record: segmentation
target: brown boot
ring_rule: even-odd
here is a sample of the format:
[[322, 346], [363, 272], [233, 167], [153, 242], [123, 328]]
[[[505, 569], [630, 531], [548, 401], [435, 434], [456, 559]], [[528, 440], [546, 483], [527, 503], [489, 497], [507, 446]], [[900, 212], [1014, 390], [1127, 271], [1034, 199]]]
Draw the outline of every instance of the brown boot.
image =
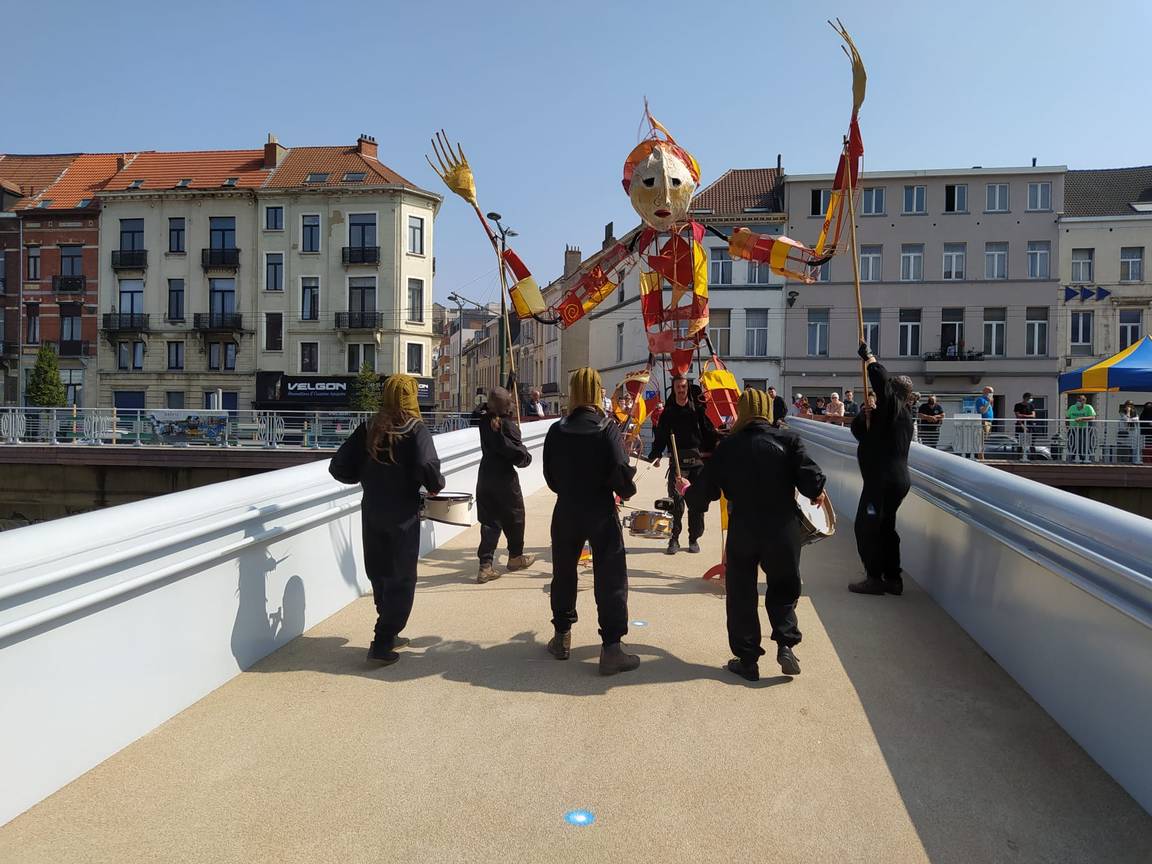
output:
[[571, 635], [570, 631], [563, 633], [557, 632], [547, 645], [547, 651], [558, 660], [567, 660], [570, 656]]
[[507, 564], [507, 568], [509, 572], [514, 572], [526, 569], [536, 561], [536, 556], [531, 554], [522, 554], [518, 556], [509, 558]]
[[640, 659], [638, 655], [629, 654], [624, 652], [621, 643], [614, 643], [602, 647], [599, 663], [599, 670], [601, 675], [611, 675], [636, 669], [640, 663]]
[[480, 585], [494, 580], [500, 578], [500, 573], [495, 570], [491, 563], [480, 564], [476, 581]]

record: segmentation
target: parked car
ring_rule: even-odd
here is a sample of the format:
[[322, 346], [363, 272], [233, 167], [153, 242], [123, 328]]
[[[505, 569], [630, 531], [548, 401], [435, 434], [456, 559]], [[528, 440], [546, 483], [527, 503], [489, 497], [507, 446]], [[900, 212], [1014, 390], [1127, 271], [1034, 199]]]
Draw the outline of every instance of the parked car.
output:
[[[999, 433], [989, 434], [984, 443], [983, 453], [986, 458], [1008, 460], [1022, 460], [1023, 448], [1019, 441], [1012, 435]], [[1052, 448], [1047, 445], [1031, 445], [1028, 450], [1028, 459], [1038, 461], [1053, 460]], [[938, 448], [946, 452], [954, 452], [951, 444]]]

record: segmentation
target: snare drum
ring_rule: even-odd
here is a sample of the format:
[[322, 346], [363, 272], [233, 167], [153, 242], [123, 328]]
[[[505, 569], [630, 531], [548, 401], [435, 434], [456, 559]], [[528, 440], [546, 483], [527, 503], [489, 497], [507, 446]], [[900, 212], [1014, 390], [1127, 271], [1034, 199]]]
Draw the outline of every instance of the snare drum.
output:
[[623, 525], [628, 528], [630, 535], [644, 537], [650, 539], [667, 539], [671, 537], [672, 520], [668, 514], [657, 511], [634, 511], [624, 516]]
[[795, 499], [800, 515], [800, 521], [804, 533], [802, 544], [807, 545], [831, 536], [836, 532], [836, 516], [830, 500], [826, 495], [820, 504], [813, 505], [810, 500], [797, 491]]
[[442, 492], [436, 495], [424, 495], [422, 517], [446, 524], [467, 527], [473, 525], [473, 515], [474, 503], [472, 494], [466, 493]]

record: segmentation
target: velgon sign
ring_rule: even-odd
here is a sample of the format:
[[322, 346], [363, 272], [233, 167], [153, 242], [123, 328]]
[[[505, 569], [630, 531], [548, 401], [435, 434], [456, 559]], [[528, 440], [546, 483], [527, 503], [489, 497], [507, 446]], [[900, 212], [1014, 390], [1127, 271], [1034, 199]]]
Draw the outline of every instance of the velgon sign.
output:
[[348, 392], [348, 382], [328, 381], [288, 381], [287, 388], [289, 393], [297, 392], [308, 394], [322, 394], [343, 395]]
[[257, 372], [257, 399], [258, 407], [266, 408], [298, 406], [319, 410], [339, 409], [347, 406], [354, 387], [354, 378], [350, 376], [293, 376], [278, 372]]

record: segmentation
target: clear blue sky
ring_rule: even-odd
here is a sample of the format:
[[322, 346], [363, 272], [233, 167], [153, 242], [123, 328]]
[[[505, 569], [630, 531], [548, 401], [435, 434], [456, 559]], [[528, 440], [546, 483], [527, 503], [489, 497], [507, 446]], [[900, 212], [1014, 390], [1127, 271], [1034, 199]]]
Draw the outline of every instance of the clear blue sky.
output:
[[[849, 116], [851, 71], [826, 18], [839, 15], [854, 36], [869, 71], [869, 94], [862, 113], [866, 169], [1024, 165], [1031, 160], [1082, 168], [1147, 164], [1152, 128], [1139, 56], [1152, 18], [1147, 2], [926, 2], [922, 0], [807, 2], [501, 2], [200, 2], [46, 2], [3, 5], [0, 30], [9, 64], [0, 152], [42, 152], [253, 148], [274, 131], [285, 146], [352, 143], [361, 131], [378, 137], [381, 160], [417, 184], [444, 192], [423, 158], [431, 132], [442, 127], [462, 142], [476, 172], [482, 208], [500, 211], [520, 235], [514, 244], [542, 284], [558, 274], [566, 242], [595, 250], [608, 220], [624, 231], [636, 221], [619, 183], [623, 158], [637, 141], [643, 99], [700, 162], [705, 184], [730, 167], [773, 167], [778, 151], [790, 173], [832, 171]], [[477, 300], [497, 298], [494, 258], [474, 218], [462, 200], [447, 196], [437, 222], [437, 299], [456, 289]]]

